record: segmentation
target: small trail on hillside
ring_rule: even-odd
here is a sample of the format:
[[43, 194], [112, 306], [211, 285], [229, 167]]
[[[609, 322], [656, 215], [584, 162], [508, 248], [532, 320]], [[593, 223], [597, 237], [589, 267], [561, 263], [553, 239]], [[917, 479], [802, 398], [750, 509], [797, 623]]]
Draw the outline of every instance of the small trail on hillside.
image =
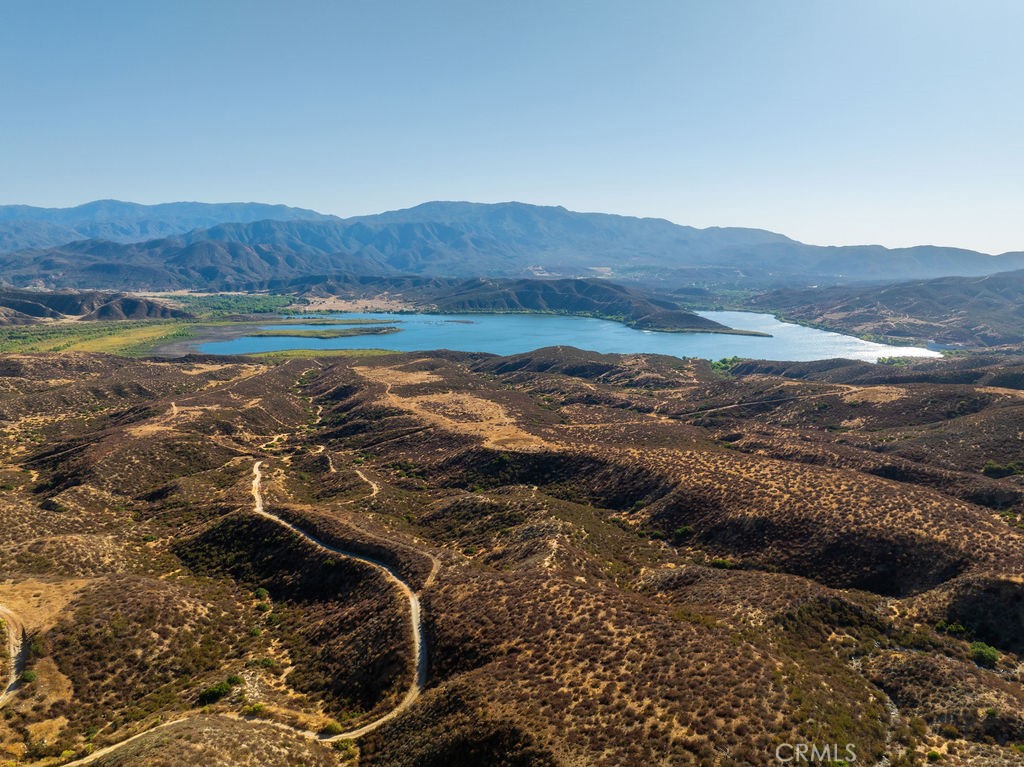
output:
[[369, 478], [361, 471], [357, 469], [355, 473], [362, 480], [370, 486], [371, 492], [369, 497], [372, 498], [377, 496], [380, 491], [380, 485], [375, 481]]
[[0, 709], [10, 700], [17, 688], [19, 679], [23, 670], [28, 651], [28, 637], [24, 624], [17, 615], [4, 606], [0, 605], [0, 618], [4, 621], [6, 628], [6, 638], [9, 667], [7, 679], [3, 689], [0, 693]]
[[[395, 569], [381, 561], [361, 554], [329, 545], [312, 536], [296, 526], [265, 510], [262, 492], [262, 461], [256, 461], [253, 466], [252, 492], [254, 512], [279, 524], [315, 546], [332, 554], [356, 560], [374, 568], [396, 586], [409, 603], [409, 618], [414, 646], [415, 676], [404, 697], [393, 710], [364, 726], [324, 739], [328, 741], [358, 738], [376, 729], [408, 709], [417, 698], [425, 685], [427, 672], [427, 656], [423, 636], [420, 603], [416, 594]], [[372, 495], [379, 493], [379, 486], [357, 471], [360, 476], [372, 486]]]
[[[266, 511], [262, 491], [262, 460], [253, 464], [251, 488], [254, 512], [284, 527], [313, 545], [331, 554], [356, 560], [374, 568], [401, 592], [409, 604], [409, 621], [414, 647], [415, 674], [402, 700], [389, 712], [362, 726], [330, 737], [325, 737], [316, 732], [269, 720], [259, 719], [259, 723], [323, 742], [357, 739], [377, 729], [410, 708], [424, 688], [427, 680], [428, 661], [423, 632], [421, 610], [418, 596], [394, 568], [374, 558], [326, 544], [294, 525]], [[78, 767], [92, 763], [103, 756], [113, 753], [137, 740], [160, 730], [180, 724], [201, 714], [196, 713], [161, 723], [115, 744], [99, 749], [85, 757], [65, 764], [64, 767]], [[433, 564], [424, 589], [434, 582], [440, 564], [436, 557], [431, 556]], [[371, 486], [373, 497], [380, 491], [379, 484], [357, 472]], [[0, 606], [0, 616], [6, 620], [9, 613]], [[243, 718], [231, 713], [218, 714], [233, 719]]]

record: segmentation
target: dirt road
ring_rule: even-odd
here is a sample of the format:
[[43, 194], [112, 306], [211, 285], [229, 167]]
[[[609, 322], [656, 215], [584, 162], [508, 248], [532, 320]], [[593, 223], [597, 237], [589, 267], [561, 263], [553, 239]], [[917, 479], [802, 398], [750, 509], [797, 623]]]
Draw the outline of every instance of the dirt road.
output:
[[19, 679], [23, 670], [28, 648], [27, 634], [23, 623], [17, 615], [4, 606], [0, 605], [0, 617], [6, 625], [6, 636], [7, 650], [10, 666], [6, 681], [3, 689], [0, 693], [0, 707], [4, 706], [10, 699], [17, 688]]
[[[330, 553], [362, 562], [375, 568], [389, 580], [403, 595], [409, 604], [410, 625], [413, 642], [416, 673], [404, 697], [395, 708], [381, 717], [359, 728], [342, 733], [324, 740], [354, 739], [371, 732], [408, 709], [419, 695], [425, 684], [427, 671], [427, 657], [423, 637], [421, 613], [419, 599], [412, 589], [391, 566], [365, 555], [331, 546], [319, 540], [292, 524], [266, 511], [262, 495], [262, 461], [255, 461], [253, 468], [252, 491], [254, 512], [277, 523], [321, 549]], [[376, 483], [357, 472], [367, 482], [372, 486], [372, 494], [376, 495], [380, 488]]]
[[[325, 544], [296, 526], [265, 510], [262, 488], [262, 461], [256, 461], [253, 466], [251, 488], [254, 512], [286, 528], [315, 546], [335, 555], [357, 560], [376, 569], [401, 592], [409, 604], [409, 623], [414, 646], [415, 674], [402, 700], [390, 711], [365, 725], [330, 737], [323, 737], [319, 733], [268, 720], [258, 720], [264, 724], [326, 742], [358, 738], [378, 728], [407, 710], [419, 696], [426, 683], [427, 673], [427, 656], [423, 633], [420, 603], [416, 594], [392, 567], [374, 558]], [[81, 759], [68, 763], [63, 767], [78, 767], [92, 763], [103, 756], [110, 754], [139, 739], [158, 731], [181, 724], [197, 714], [162, 723], [113, 745], [102, 748]], [[372, 487], [373, 495], [380, 491], [379, 485], [359, 473], [361, 477]], [[433, 582], [439, 563], [433, 556], [434, 565], [427, 583]], [[0, 606], [0, 616], [7, 620], [7, 612]], [[238, 718], [226, 713], [231, 718]]]

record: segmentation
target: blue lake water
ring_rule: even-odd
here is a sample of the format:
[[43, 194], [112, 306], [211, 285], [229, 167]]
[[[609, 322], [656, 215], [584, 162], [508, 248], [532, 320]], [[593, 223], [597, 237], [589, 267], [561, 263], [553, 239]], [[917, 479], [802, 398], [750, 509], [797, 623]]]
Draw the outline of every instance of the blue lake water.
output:
[[[205, 342], [197, 346], [197, 352], [215, 354], [243, 354], [294, 349], [354, 349], [377, 348], [399, 351], [451, 350], [487, 352], [502, 355], [516, 354], [548, 346], [571, 346], [604, 353], [649, 353], [713, 359], [735, 356], [758, 359], [805, 361], [840, 357], [874, 362], [880, 357], [901, 356], [938, 357], [940, 353], [923, 348], [887, 346], [832, 332], [781, 322], [771, 315], [745, 312], [698, 312], [703, 316], [733, 328], [771, 333], [772, 338], [711, 333], [671, 333], [637, 330], [616, 322], [590, 318], [551, 315], [497, 314], [450, 315], [359, 313], [317, 315], [350, 319], [372, 319], [401, 328], [400, 332], [387, 335], [366, 335], [331, 339], [244, 336], [230, 340]], [[268, 323], [264, 328], [321, 329], [332, 326], [300, 325], [279, 326]]]

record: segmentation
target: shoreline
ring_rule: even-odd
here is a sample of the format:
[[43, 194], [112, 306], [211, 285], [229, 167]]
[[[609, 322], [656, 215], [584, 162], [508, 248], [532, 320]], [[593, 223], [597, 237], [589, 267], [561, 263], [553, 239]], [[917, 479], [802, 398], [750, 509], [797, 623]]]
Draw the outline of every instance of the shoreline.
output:
[[230, 325], [208, 325], [196, 324], [189, 329], [193, 331], [188, 337], [177, 339], [165, 344], [160, 344], [149, 350], [148, 356], [162, 358], [177, 358], [192, 354], [200, 353], [195, 347], [200, 344], [212, 341], [226, 341], [243, 336], [250, 330], [257, 330], [264, 325], [270, 323], [242, 323]]
[[[714, 334], [772, 338], [771, 334], [757, 331], [728, 328], [641, 328], [621, 319], [584, 314], [535, 311], [489, 311], [452, 313], [434, 310], [419, 311], [406, 308], [378, 313], [391, 315], [388, 319], [374, 320], [333, 318], [327, 315], [340, 313], [322, 310], [302, 312], [310, 314], [309, 318], [296, 316], [299, 312], [282, 315], [270, 315], [258, 321], [234, 322], [228, 323], [212, 321], [207, 324], [198, 322], [190, 327], [192, 331], [188, 337], [157, 345], [149, 351], [149, 357], [174, 358], [200, 353], [198, 346], [209, 342], [230, 341], [244, 336], [273, 337], [317, 338], [314, 334], [297, 331], [293, 334], [264, 330], [268, 326], [307, 325], [344, 325], [356, 331], [362, 325], [401, 323], [400, 315], [420, 315], [433, 314], [447, 317], [516, 315], [588, 318], [617, 323], [641, 332], [676, 334]], [[401, 330], [397, 328], [386, 332], [377, 331], [346, 333], [334, 337], [357, 335], [386, 335]], [[367, 312], [344, 312], [349, 313], [371, 313]], [[460, 320], [450, 320], [456, 324]], [[474, 320], [462, 320], [469, 323]], [[302, 351], [297, 348], [291, 351]]]
[[787, 316], [783, 311], [769, 308], [760, 308], [756, 310], [743, 306], [719, 304], [714, 307], [704, 306], [690, 310], [696, 312], [714, 312], [723, 311], [770, 315], [780, 322], [856, 338], [860, 340], [891, 347], [898, 349], [902, 347], [925, 348], [934, 351], [944, 351], [978, 353], [982, 348], [943, 343], [933, 339], [885, 336], [879, 336], [868, 333], [863, 334], [840, 326], [802, 320]]
[[[772, 334], [760, 331], [739, 329], [726, 326], [713, 328], [693, 327], [640, 327], [630, 320], [617, 316], [583, 313], [535, 310], [465, 310], [456, 312], [446, 311], [430, 306], [412, 308], [408, 307], [390, 310], [372, 309], [349, 310], [349, 313], [376, 313], [398, 315], [432, 315], [456, 317], [465, 316], [493, 316], [516, 315], [589, 318], [618, 323], [635, 330], [647, 332], [670, 333], [701, 333], [764, 337], [773, 338]], [[318, 310], [309, 314], [323, 314]]]
[[[388, 315], [379, 319], [330, 317], [336, 312], [311, 311], [303, 312], [307, 317], [300, 317], [293, 313], [285, 315], [269, 315], [258, 320], [227, 322], [212, 321], [208, 323], [198, 322], [191, 326], [189, 335], [154, 347], [149, 352], [149, 356], [161, 358], [176, 358], [191, 354], [202, 354], [198, 346], [211, 342], [229, 341], [246, 336], [261, 337], [288, 337], [324, 340], [352, 335], [380, 335], [398, 332], [400, 328], [389, 330], [370, 328], [365, 332], [358, 332], [360, 326], [402, 324], [401, 315], [432, 315], [455, 318], [461, 317], [518, 315], [524, 316], [577, 317], [612, 322], [645, 333], [729, 335], [743, 337], [774, 338], [772, 333], [727, 327], [711, 328], [639, 328], [620, 318], [546, 311], [478, 311], [446, 312], [426, 309], [420, 310], [401, 309], [389, 312], [375, 312]], [[913, 349], [935, 352], [926, 345], [917, 346], [886, 343], [831, 329], [793, 321], [773, 312], [751, 312], [745, 309], [699, 310], [698, 311], [731, 311], [772, 316], [779, 322], [830, 332], [886, 347], [893, 350], [891, 357], [901, 357], [900, 350]], [[304, 325], [345, 326], [357, 332], [322, 335], [314, 331], [276, 332], [264, 328], [271, 326]], [[288, 350], [294, 354], [307, 352], [313, 354], [324, 350], [297, 346]], [[919, 353], [904, 356], [923, 359], [940, 357]], [[452, 319], [445, 321], [473, 323], [472, 319]]]

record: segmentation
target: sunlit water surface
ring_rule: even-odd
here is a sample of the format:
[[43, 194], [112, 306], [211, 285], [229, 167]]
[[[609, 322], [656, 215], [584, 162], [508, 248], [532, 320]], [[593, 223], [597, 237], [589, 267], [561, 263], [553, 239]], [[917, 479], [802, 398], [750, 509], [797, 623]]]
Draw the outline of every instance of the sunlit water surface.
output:
[[[437, 349], [484, 352], [502, 355], [518, 354], [546, 346], [571, 346], [603, 353], [646, 353], [715, 359], [735, 356], [758, 359], [805, 361], [833, 358], [845, 358], [875, 362], [880, 357], [902, 356], [939, 357], [939, 352], [917, 347], [894, 347], [777, 320], [773, 315], [745, 312], [711, 311], [698, 314], [733, 328], [771, 333], [771, 337], [745, 336], [714, 333], [671, 333], [637, 330], [616, 322], [583, 317], [519, 314], [491, 314], [453, 315], [357, 313], [322, 315], [335, 318], [379, 320], [380, 324], [400, 327], [401, 332], [384, 335], [364, 335], [331, 339], [245, 336], [225, 341], [212, 341], [198, 345], [198, 352], [217, 354], [243, 354], [294, 349], [355, 349], [380, 348], [398, 351], [421, 351]], [[267, 324], [266, 329], [323, 329], [331, 326]]]

